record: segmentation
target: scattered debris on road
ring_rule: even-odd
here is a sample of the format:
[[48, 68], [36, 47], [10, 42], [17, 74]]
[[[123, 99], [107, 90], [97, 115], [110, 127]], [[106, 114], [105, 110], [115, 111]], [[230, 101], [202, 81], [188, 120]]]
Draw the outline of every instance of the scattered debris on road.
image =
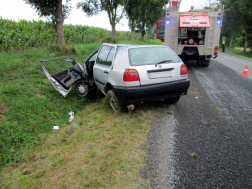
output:
[[199, 156], [195, 153], [190, 153], [190, 157], [197, 157]]

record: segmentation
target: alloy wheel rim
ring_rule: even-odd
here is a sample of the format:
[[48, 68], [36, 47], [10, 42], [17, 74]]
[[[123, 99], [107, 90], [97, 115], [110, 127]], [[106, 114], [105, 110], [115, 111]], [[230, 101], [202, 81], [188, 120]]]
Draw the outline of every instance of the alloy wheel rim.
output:
[[112, 96], [111, 98], [110, 96], [109, 101], [109, 102], [113, 110], [117, 112], [118, 111], [117, 104]]

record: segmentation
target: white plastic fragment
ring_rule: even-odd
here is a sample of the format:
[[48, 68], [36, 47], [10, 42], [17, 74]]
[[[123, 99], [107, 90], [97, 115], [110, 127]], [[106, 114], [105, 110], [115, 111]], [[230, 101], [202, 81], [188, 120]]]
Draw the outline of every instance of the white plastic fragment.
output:
[[194, 97], [197, 98], [198, 100], [198, 97]]
[[70, 123], [68, 123], [69, 125], [74, 118], [74, 112], [70, 111], [68, 114], [69, 117], [70, 115], [69, 122]]
[[53, 126], [53, 130], [58, 130], [59, 128], [59, 126]]

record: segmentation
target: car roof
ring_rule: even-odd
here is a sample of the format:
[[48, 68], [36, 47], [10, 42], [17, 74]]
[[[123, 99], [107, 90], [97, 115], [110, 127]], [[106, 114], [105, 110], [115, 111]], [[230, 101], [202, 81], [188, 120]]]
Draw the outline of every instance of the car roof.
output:
[[118, 44], [108, 43], [104, 43], [101, 45], [106, 45], [120, 47], [134, 48], [135, 47], [165, 47], [167, 46], [161, 45], [142, 45], [128, 44]]

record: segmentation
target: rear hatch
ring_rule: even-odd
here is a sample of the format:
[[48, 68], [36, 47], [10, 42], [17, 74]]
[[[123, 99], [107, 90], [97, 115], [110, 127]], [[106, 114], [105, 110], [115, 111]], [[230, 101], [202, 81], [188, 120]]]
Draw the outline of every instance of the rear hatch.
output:
[[173, 52], [169, 47], [163, 46], [151, 46], [149, 47], [144, 47], [130, 48], [129, 53], [130, 67], [138, 71], [139, 76], [141, 85], [147, 85], [161, 83], [170, 82], [188, 78], [187, 75], [180, 76], [180, 72], [181, 66], [183, 63], [176, 53]]

